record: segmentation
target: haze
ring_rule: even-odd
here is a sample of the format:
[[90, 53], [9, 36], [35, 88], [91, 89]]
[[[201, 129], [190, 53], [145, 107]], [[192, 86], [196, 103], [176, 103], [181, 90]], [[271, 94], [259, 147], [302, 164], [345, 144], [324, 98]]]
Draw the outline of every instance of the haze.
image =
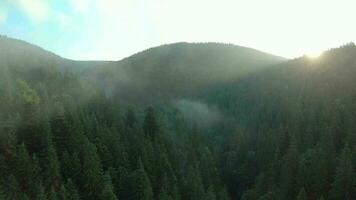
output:
[[316, 54], [323, 50], [356, 40], [356, 28], [354, 24], [356, 2], [351, 0], [300, 0], [296, 1], [286, 0], [274, 0], [266, 1], [252, 0], [248, 1], [238, 0], [222, 0], [216, 1], [198, 0], [194, 1], [186, 0], [175, 1], [165, 0], [154, 0], [150, 1], [140, 0], [58, 0], [54, 1], [44, 0], [1, 0], [0, 5], [0, 32], [6, 35], [31, 42], [67, 58], [83, 60], [117, 60], [147, 48], [163, 44], [183, 41], [192, 42], [206, 42], [210, 41], [236, 44], [251, 47], [277, 55], [292, 58], [307, 54]]

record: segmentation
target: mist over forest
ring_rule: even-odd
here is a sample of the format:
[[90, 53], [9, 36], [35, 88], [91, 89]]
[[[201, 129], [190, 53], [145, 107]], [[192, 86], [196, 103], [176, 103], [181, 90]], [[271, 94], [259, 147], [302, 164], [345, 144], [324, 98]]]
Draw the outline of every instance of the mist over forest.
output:
[[0, 200], [154, 200], [290, 200], [354, 200], [356, 195], [356, 47], [352, 42], [327, 50], [318, 59], [305, 56], [289, 59], [242, 46], [220, 43], [173, 43], [150, 48], [118, 61], [77, 61], [64, 58], [32, 44], [1, 35], [0, 40]]

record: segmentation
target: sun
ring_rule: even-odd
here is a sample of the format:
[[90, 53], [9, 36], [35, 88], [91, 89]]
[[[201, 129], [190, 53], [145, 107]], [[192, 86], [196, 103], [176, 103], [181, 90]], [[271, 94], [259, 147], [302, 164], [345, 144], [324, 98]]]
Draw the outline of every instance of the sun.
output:
[[321, 57], [322, 53], [322, 51], [317, 51], [313, 52], [310, 52], [306, 54], [307, 57], [312, 59], [316, 59], [320, 57]]

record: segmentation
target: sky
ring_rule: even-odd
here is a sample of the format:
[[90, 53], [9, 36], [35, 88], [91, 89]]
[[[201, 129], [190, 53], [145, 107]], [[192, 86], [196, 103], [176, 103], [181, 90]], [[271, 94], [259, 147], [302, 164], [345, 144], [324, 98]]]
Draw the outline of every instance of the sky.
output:
[[148, 48], [164, 44], [178, 42], [217, 42], [230, 43], [253, 48], [284, 57], [293, 58], [307, 54], [312, 54], [356, 40], [356, 0], [207, 0], [46, 0], [0, 0], [0, 34], [24, 40], [42, 47], [63, 57], [79, 60], [118, 60]]

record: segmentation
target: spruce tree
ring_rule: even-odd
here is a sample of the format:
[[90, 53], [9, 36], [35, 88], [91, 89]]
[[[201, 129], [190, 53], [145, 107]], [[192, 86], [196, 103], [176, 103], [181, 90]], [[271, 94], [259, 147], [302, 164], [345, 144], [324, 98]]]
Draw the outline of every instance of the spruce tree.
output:
[[38, 190], [36, 197], [36, 200], [47, 200], [47, 199], [46, 195], [45, 190], [42, 184], [40, 184]]
[[126, 114], [125, 119], [125, 125], [126, 129], [130, 128], [134, 128], [135, 124], [136, 126], [137, 120], [137, 119], [133, 110], [134, 109], [129, 109]]
[[58, 187], [61, 178], [60, 173], [60, 167], [58, 159], [57, 154], [53, 145], [51, 144], [50, 144], [47, 150], [47, 153], [45, 161], [46, 161], [44, 172], [45, 178], [45, 183], [47, 186], [51, 186]]
[[72, 179], [68, 179], [65, 186], [66, 188], [66, 199], [69, 200], [78, 200], [80, 199], [78, 191], [76, 187], [72, 181], [70, 180]]
[[153, 107], [149, 107], [146, 112], [146, 113], [143, 126], [144, 133], [152, 139], [154, 139], [157, 134], [159, 130], [159, 129], [157, 121]]
[[304, 188], [305, 187], [301, 188], [301, 189], [298, 195], [297, 196], [296, 200], [307, 200], [308, 199], [307, 196], [306, 192]]
[[55, 191], [54, 187], [51, 187], [48, 194], [48, 200], [58, 200], [56, 191]]
[[21, 191], [20, 185], [16, 179], [14, 175], [10, 174], [6, 179], [7, 183], [3, 188], [4, 192], [4, 195], [6, 199], [19, 199], [21, 193], [22, 195], [23, 191]]
[[332, 186], [333, 186], [330, 196], [335, 200], [340, 199], [350, 200], [354, 198], [356, 194], [355, 195], [356, 190], [355, 173], [352, 164], [352, 156], [350, 148], [348, 144], [346, 142], [344, 149], [343, 149], [339, 159], [334, 182]]
[[295, 196], [296, 192], [297, 183], [296, 174], [298, 173], [299, 155], [297, 147], [297, 145], [295, 137], [292, 137], [290, 145], [288, 150], [285, 156], [283, 161], [282, 172], [282, 180], [281, 184], [282, 192], [284, 196], [284, 198], [289, 199], [293, 198]]
[[81, 155], [82, 153], [82, 162], [81, 181], [78, 183], [82, 188], [83, 193], [86, 199], [98, 199], [101, 197], [99, 197], [101, 193], [103, 185], [103, 175], [102, 168], [98, 154], [95, 145], [90, 142], [87, 138], [83, 138], [82, 150]]
[[103, 187], [101, 198], [102, 196], [102, 200], [117, 200], [117, 198], [114, 192], [114, 190], [111, 179], [109, 172], [107, 171], [104, 176], [104, 189]]
[[147, 174], [146, 173], [145, 169], [141, 160], [142, 159], [139, 159], [138, 164], [138, 168], [134, 171], [132, 175], [135, 198], [133, 199], [140, 200], [153, 200], [153, 191], [151, 185], [151, 183]]
[[216, 194], [214, 190], [214, 187], [213, 186], [209, 186], [209, 187], [205, 195], [205, 198], [203, 199], [208, 200], [215, 200], [217, 199]]
[[163, 189], [162, 189], [158, 196], [158, 200], [173, 200], [171, 196]]

